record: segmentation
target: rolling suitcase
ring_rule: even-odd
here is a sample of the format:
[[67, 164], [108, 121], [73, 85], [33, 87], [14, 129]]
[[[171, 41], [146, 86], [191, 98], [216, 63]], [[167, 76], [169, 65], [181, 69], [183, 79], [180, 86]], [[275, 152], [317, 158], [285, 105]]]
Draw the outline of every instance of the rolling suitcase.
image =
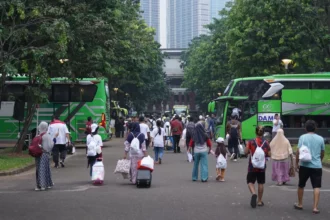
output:
[[139, 170], [137, 171], [137, 175], [136, 184], [137, 188], [146, 187], [146, 188], [150, 188], [152, 179], [152, 175], [150, 170]]

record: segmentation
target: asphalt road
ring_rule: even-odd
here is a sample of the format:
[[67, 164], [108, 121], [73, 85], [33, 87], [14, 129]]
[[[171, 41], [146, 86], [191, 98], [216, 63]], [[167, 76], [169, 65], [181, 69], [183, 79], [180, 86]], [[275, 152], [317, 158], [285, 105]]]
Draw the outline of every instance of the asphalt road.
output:
[[271, 180], [270, 168], [267, 173], [267, 182], [265, 186], [264, 207], [252, 209], [249, 204], [251, 196], [246, 185], [247, 159], [242, 159], [235, 163], [229, 162], [226, 174], [226, 183], [215, 182], [215, 158], [209, 156], [209, 181], [205, 183], [191, 181], [192, 164], [187, 162], [185, 153], [175, 154], [169, 152], [164, 155], [163, 164], [155, 167], [151, 189], [138, 189], [120, 176], [113, 173], [117, 160], [123, 156], [123, 139], [113, 139], [103, 151], [106, 173], [104, 186], [93, 186], [89, 180], [89, 173], [86, 167], [86, 160], [83, 149], [79, 149], [76, 154], [67, 160], [65, 168], [52, 169], [53, 179], [55, 185], [53, 189], [43, 192], [34, 192], [35, 181], [34, 170], [29, 171], [20, 175], [0, 178], [0, 220], [22, 219], [73, 220], [93, 219], [108, 220], [154, 220], [185, 219], [189, 220], [214, 219], [239, 220], [244, 219], [281, 220], [288, 219], [292, 220], [329, 219], [330, 213], [329, 205], [330, 195], [330, 170], [324, 170], [323, 185], [320, 204], [321, 215], [312, 215], [312, 193], [310, 183], [306, 189], [304, 211], [293, 210], [293, 205], [296, 200], [296, 192], [297, 178], [292, 179], [288, 186], [278, 187]]

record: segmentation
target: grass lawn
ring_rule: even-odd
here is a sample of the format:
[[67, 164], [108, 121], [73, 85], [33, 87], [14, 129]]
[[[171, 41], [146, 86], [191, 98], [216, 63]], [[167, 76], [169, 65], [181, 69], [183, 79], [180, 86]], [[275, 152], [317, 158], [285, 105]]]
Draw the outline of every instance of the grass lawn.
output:
[[34, 158], [29, 155], [28, 154], [26, 151], [19, 155], [12, 152], [12, 149], [4, 149], [0, 150], [0, 171], [6, 171], [14, 169], [23, 167], [34, 162]]
[[[323, 161], [325, 163], [330, 164], [330, 146], [328, 143], [325, 147], [325, 155]], [[295, 153], [297, 149], [297, 145], [293, 145], [293, 150]]]

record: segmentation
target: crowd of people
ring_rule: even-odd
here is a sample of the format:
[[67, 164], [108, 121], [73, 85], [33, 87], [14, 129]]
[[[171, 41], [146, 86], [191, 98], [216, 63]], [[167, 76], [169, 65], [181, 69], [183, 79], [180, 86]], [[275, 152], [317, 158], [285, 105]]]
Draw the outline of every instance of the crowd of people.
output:
[[[216, 171], [216, 181], [225, 182], [226, 163], [228, 156], [234, 163], [240, 154], [238, 146], [241, 142], [241, 125], [235, 114], [228, 122], [226, 128], [226, 136], [215, 138], [213, 124], [201, 115], [196, 122], [192, 116], [185, 122], [180, 116], [176, 115], [171, 120], [167, 118], [150, 121], [143, 117], [135, 117], [127, 123], [127, 130], [124, 145], [124, 159], [129, 158], [131, 162], [130, 171], [130, 179], [132, 183], [136, 184], [137, 162], [147, 155], [149, 146], [154, 150], [155, 164], [162, 164], [165, 147], [169, 137], [173, 137], [173, 153], [181, 153], [183, 147], [187, 149], [187, 153], [191, 154], [193, 159], [192, 181], [199, 180], [198, 171], [200, 166], [200, 178], [202, 182], [207, 182], [209, 177], [208, 155], [212, 154], [217, 158]], [[285, 185], [297, 172], [299, 177], [298, 192], [298, 202], [294, 204], [294, 209], [303, 210], [303, 195], [307, 180], [310, 179], [314, 190], [314, 198], [313, 213], [319, 214], [318, 205], [322, 180], [322, 163], [325, 148], [324, 139], [316, 133], [316, 123], [309, 119], [305, 124], [306, 133], [299, 138], [298, 147], [295, 157], [295, 161], [291, 144], [285, 136], [280, 119], [275, 117], [276, 128], [273, 132], [273, 138], [269, 143], [264, 137], [264, 130], [263, 126], [257, 126], [255, 132], [255, 139], [247, 141], [244, 154], [249, 155], [246, 180], [249, 189], [252, 194], [250, 204], [253, 208], [264, 206], [263, 198], [264, 186], [266, 179], [267, 160], [272, 159], [272, 179], [279, 186]], [[40, 145], [43, 152], [41, 157], [36, 158], [36, 191], [50, 189], [53, 185], [49, 162], [51, 151], [55, 168], [64, 167], [65, 153], [64, 149], [69, 140], [69, 131], [64, 123], [54, 118], [49, 126], [46, 122], [41, 122], [38, 128], [43, 141]], [[99, 126], [90, 120], [86, 124], [86, 145], [94, 144], [96, 151], [93, 155], [89, 155], [86, 147], [86, 152], [91, 176], [93, 164], [98, 160], [102, 160], [102, 149], [103, 145], [101, 137], [97, 134]], [[130, 145], [135, 138], [139, 140], [140, 150], [133, 153], [130, 149]], [[213, 139], [216, 143], [215, 151], [211, 150]], [[254, 185], [258, 184], [257, 191]]]
[[[265, 132], [263, 126], [257, 126], [255, 132], [256, 136], [255, 139], [248, 141], [244, 152], [245, 156], [249, 155], [246, 181], [249, 189], [252, 194], [250, 204], [253, 208], [264, 206], [263, 197], [264, 189], [264, 185], [266, 181], [266, 161], [272, 158], [272, 180], [276, 182], [278, 186], [285, 185], [298, 172], [299, 179], [298, 192], [298, 202], [294, 204], [294, 208], [298, 210], [303, 210], [302, 201], [303, 193], [307, 180], [311, 179], [312, 186], [314, 189], [314, 198], [313, 213], [319, 214], [318, 205], [322, 176], [322, 163], [325, 147], [323, 138], [315, 133], [316, 129], [316, 123], [311, 120], [306, 122], [305, 127], [307, 133], [301, 136], [299, 139], [295, 162], [292, 148], [290, 142], [285, 136], [282, 128], [283, 124], [277, 115], [274, 121], [276, 127], [273, 131], [273, 138], [269, 143], [264, 137]], [[166, 136], [162, 127], [169, 126], [170, 133], [173, 137], [173, 149], [174, 153], [180, 153], [182, 145], [179, 144], [181, 139], [183, 139], [188, 152], [192, 154], [194, 163], [192, 173], [192, 181], [197, 181], [199, 166], [201, 171], [200, 178], [202, 182], [207, 182], [209, 177], [208, 164], [208, 154], [213, 153], [216, 158], [223, 157], [226, 161], [228, 155], [234, 163], [236, 161], [240, 153], [237, 146], [242, 142], [241, 125], [237, 117], [233, 114], [231, 120], [227, 122], [226, 131], [226, 137], [218, 137], [216, 140], [217, 145], [215, 151], [212, 150], [212, 138], [214, 138], [214, 133], [208, 131], [205, 119], [202, 117], [195, 123], [193, 118], [188, 117], [188, 122], [184, 124], [179, 116], [174, 116], [172, 120], [168, 123], [162, 123], [162, 120], [157, 120], [157, 125], [150, 135], [151, 144], [155, 139], [156, 135], [160, 135], [154, 146], [162, 148], [165, 146]], [[225, 182], [225, 176], [226, 166], [219, 166], [216, 164], [216, 181]], [[301, 148], [307, 148], [311, 158], [309, 161], [304, 161], [300, 156]], [[161, 164], [163, 153], [159, 156], [159, 149], [155, 149], [155, 162]], [[129, 138], [125, 143], [125, 159], [129, 151]], [[146, 153], [146, 146], [144, 149], [144, 141], [140, 139], [142, 152]], [[141, 127], [135, 121], [128, 126]], [[137, 172], [136, 167], [132, 166], [132, 173]], [[144, 119], [142, 116], [139, 121], [144, 123]], [[257, 192], [255, 186], [256, 182], [258, 185]], [[133, 175], [131, 181], [135, 184]], [[141, 139], [147, 136], [144, 133]], [[263, 152], [260, 157], [260, 150]], [[255, 165], [261, 162], [262, 165]], [[141, 154], [140, 159], [144, 156]]]

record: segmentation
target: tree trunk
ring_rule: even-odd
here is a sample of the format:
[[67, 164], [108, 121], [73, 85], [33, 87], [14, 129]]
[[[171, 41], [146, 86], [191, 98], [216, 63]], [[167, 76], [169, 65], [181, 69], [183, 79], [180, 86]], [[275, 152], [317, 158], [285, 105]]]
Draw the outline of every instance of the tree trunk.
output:
[[32, 122], [34, 115], [36, 111], [36, 103], [35, 105], [32, 101], [28, 101], [27, 104], [27, 112], [24, 123], [22, 132], [21, 133], [20, 137], [17, 142], [16, 145], [15, 149], [16, 153], [21, 153], [23, 149], [24, 144], [28, 130]]

